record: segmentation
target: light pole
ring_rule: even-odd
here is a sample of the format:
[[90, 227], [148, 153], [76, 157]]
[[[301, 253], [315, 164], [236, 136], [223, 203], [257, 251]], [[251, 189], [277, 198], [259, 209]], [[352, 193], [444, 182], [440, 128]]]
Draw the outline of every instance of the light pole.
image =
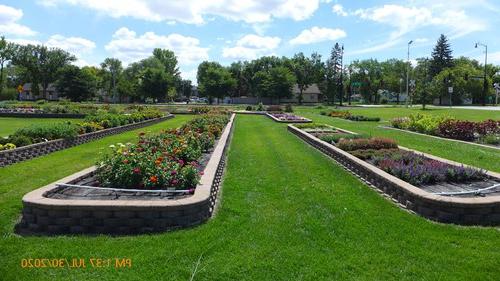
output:
[[410, 65], [409, 54], [410, 46], [413, 42], [413, 40], [411, 40], [408, 42], [407, 51], [407, 63], [406, 88], [406, 107], [408, 107], [409, 91], [409, 77]]
[[483, 89], [482, 100], [482, 104], [484, 107], [486, 103], [487, 85], [487, 58], [488, 48], [486, 44], [483, 44], [479, 42], [478, 41], [475, 45], [475, 48], [478, 48], [478, 46], [482, 46], [485, 47], [485, 59], [484, 68]]

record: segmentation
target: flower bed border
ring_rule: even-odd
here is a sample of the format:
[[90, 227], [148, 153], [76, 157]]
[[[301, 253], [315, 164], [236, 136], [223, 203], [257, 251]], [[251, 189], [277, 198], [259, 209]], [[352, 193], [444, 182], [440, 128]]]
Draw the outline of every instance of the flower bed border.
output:
[[[212, 215], [217, 207], [220, 187], [225, 166], [227, 150], [231, 140], [235, 115], [233, 113], [210, 158], [203, 175], [192, 196], [183, 199], [161, 200], [65, 200], [48, 198], [43, 196], [56, 188], [56, 182], [35, 190], [23, 196], [23, 203], [22, 220], [16, 227], [16, 232], [23, 235], [47, 235], [72, 234], [107, 234], [120, 235], [150, 233], [168, 231], [198, 225], [208, 220]], [[66, 183], [77, 181], [95, 171], [95, 167], [91, 167], [58, 181]]]
[[78, 119], [82, 119], [86, 117], [88, 115], [84, 114], [78, 114], [72, 113], [68, 114], [60, 113], [32, 113], [10, 112], [0, 112], [0, 117], [4, 117], [25, 118], [65, 118]]
[[[468, 225], [500, 225], [500, 196], [462, 198], [456, 197], [450, 197], [432, 194], [410, 184], [364, 161], [359, 159], [348, 153], [303, 131], [292, 125], [288, 125], [288, 131], [296, 135], [315, 148], [332, 158], [346, 169], [357, 176], [379, 192], [388, 197], [400, 207], [429, 219], [440, 222]], [[399, 148], [421, 154], [427, 157], [453, 165], [462, 165], [462, 164], [435, 156], [427, 154], [400, 146]], [[493, 177], [500, 178], [500, 174], [489, 171], [486, 173]]]
[[403, 129], [396, 128], [388, 126], [379, 125], [378, 127], [385, 129], [395, 130], [413, 134], [417, 135], [430, 137], [442, 140], [451, 141], [467, 144], [474, 145], [486, 148], [496, 149], [500, 150], [500, 145], [499, 147], [491, 145], [484, 144], [473, 142], [460, 140], [431, 135], [412, 131]]
[[303, 118], [306, 120], [281, 120], [275, 117], [271, 114], [267, 112], [266, 111], [265, 115], [277, 122], [282, 123], [310, 123], [313, 121], [309, 119], [301, 116], [299, 116]]
[[73, 139], [68, 140], [62, 139], [58, 139], [30, 145], [8, 150], [0, 151], [0, 167], [8, 166], [9, 165], [34, 158], [78, 145], [108, 136], [152, 125], [174, 117], [171, 113], [170, 115], [162, 117], [125, 125], [92, 132], [79, 135]]

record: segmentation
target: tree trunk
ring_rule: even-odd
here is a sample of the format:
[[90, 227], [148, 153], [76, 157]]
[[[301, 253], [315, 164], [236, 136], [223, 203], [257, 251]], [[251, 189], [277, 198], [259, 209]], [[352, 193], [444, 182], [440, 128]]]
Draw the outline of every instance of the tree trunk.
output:
[[302, 87], [299, 87], [299, 95], [298, 100], [300, 105], [302, 105], [303, 94], [303, 90]]
[[0, 94], [2, 94], [3, 90], [3, 74], [4, 68], [4, 64], [3, 60], [0, 64]]

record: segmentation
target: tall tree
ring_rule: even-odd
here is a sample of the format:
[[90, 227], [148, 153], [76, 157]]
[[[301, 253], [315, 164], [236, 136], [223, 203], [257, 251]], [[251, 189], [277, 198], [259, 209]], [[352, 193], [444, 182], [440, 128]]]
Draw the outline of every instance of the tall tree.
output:
[[38, 83], [42, 84], [43, 98], [47, 98], [47, 89], [50, 83], [52, 83], [56, 81], [58, 77], [58, 71], [72, 62], [76, 60], [76, 57], [65, 51], [57, 48], [50, 48], [40, 45], [35, 46], [33, 45], [28, 45], [26, 46], [19, 46], [16, 50], [15, 54], [12, 59], [12, 63], [18, 66], [21, 66], [31, 80], [32, 84], [32, 90], [38, 94]]
[[213, 100], [213, 98], [217, 98], [217, 102], [219, 102], [219, 99], [224, 97], [228, 95], [235, 88], [237, 83], [235, 79], [231, 75], [230, 71], [223, 67], [218, 63], [214, 62], [209, 62], [205, 61], [200, 64], [198, 68], [197, 79], [199, 92], [203, 95], [209, 98], [210, 104]]
[[302, 104], [303, 98], [303, 91], [307, 89], [314, 81], [316, 77], [314, 71], [315, 69], [312, 60], [304, 56], [305, 55], [301, 52], [293, 56], [292, 61], [292, 65], [296, 79], [297, 86], [299, 90], [298, 100], [299, 104]]
[[330, 57], [326, 61], [324, 72], [324, 82], [322, 87], [324, 92], [327, 97], [328, 102], [334, 104], [337, 96], [339, 92], [339, 88], [340, 86], [338, 82], [340, 78], [341, 60], [341, 51], [342, 53], [341, 47], [337, 42], [332, 49], [330, 53]]
[[15, 49], [15, 44], [6, 41], [4, 36], [0, 37], [0, 96], [2, 92], [4, 87], [4, 67], [7, 62], [11, 59], [14, 53]]
[[105, 73], [109, 74], [105, 76], [109, 77], [109, 88], [108, 86], [109, 91], [107, 92], [111, 93], [114, 102], [116, 102], [117, 96], [117, 82], [123, 70], [122, 63], [119, 59], [113, 58], [106, 58], [102, 64], [101, 62], [101, 67]]
[[[430, 61], [430, 75], [433, 77], [437, 75], [446, 68], [453, 67], [453, 60], [452, 51], [449, 43], [447, 37], [443, 34], [441, 34], [432, 52], [432, 58]], [[447, 92], [439, 92], [439, 104], [442, 105], [442, 96]]]
[[94, 76], [92, 76], [90, 72], [82, 70], [76, 66], [72, 65], [68, 65], [59, 70], [59, 78], [56, 84], [58, 91], [64, 96], [68, 98], [73, 101], [78, 102], [87, 100], [91, 98], [95, 92], [96, 81]]

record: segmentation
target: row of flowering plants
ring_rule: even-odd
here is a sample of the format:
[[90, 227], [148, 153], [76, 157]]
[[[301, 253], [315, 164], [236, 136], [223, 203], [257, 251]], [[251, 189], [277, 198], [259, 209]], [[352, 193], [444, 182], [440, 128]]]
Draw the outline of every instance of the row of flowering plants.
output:
[[369, 117], [362, 115], [357, 115], [353, 114], [349, 111], [337, 110], [333, 110], [335, 111], [326, 112], [324, 111], [319, 113], [322, 115], [327, 115], [327, 116], [340, 118], [353, 121], [372, 121], [377, 122], [381, 120], [379, 117]]
[[413, 114], [408, 117], [399, 117], [391, 120], [391, 124], [395, 128], [413, 131], [426, 134], [439, 136], [441, 137], [466, 141], [473, 141], [496, 145], [500, 145], [500, 120], [489, 120], [478, 122], [459, 120], [445, 116], [435, 116], [420, 114]]
[[312, 121], [308, 119], [294, 114], [288, 113], [283, 113], [273, 112], [268, 113], [268, 114], [281, 121], [292, 122], [310, 122]]
[[223, 129], [229, 120], [228, 114], [205, 114], [193, 119], [181, 127], [176, 129], [165, 131], [159, 134], [150, 136], [140, 133], [139, 140], [136, 144], [120, 144], [111, 146], [111, 153], [105, 154], [97, 166], [96, 174], [100, 187], [106, 187], [132, 189], [149, 189], [158, 190], [171, 189], [186, 190], [192, 194], [202, 175], [202, 171], [198, 161], [202, 155], [212, 149], [217, 139], [221, 136]]
[[442, 182], [452, 182], [463, 183], [482, 180], [488, 177], [483, 170], [460, 166], [456, 166], [441, 162], [410, 151], [400, 149], [395, 141], [391, 139], [375, 137], [370, 137], [365, 135], [351, 134], [343, 132], [320, 133], [315, 136], [320, 139], [330, 143], [358, 158], [378, 167], [386, 172], [407, 182], [416, 186], [429, 185], [436, 184]]
[[0, 138], [0, 150], [6, 150], [52, 140], [64, 138], [65, 139], [71, 139], [83, 134], [134, 123], [157, 118], [163, 117], [165, 114], [157, 109], [140, 107], [142, 108], [131, 110], [125, 113], [114, 113], [98, 110], [95, 114], [87, 115], [83, 122], [63, 122], [43, 124], [34, 124], [17, 130], [12, 134], [6, 137]]

